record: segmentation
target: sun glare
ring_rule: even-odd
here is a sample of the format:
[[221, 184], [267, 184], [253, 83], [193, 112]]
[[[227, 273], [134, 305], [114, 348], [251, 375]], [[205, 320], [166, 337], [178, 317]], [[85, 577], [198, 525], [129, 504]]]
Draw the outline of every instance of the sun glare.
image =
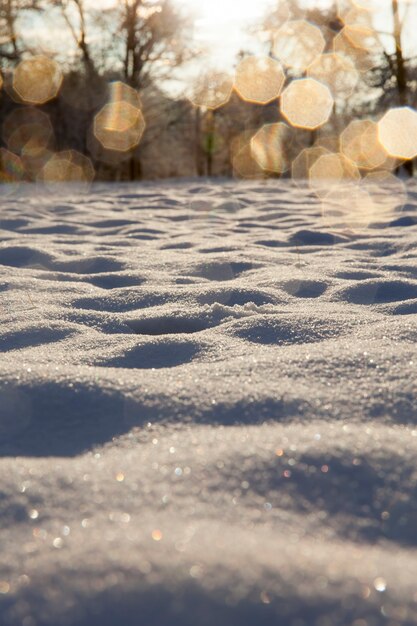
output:
[[258, 22], [266, 13], [273, 0], [213, 0], [176, 0], [177, 4], [183, 7], [185, 11], [191, 11], [195, 17], [194, 36], [197, 43], [202, 47], [208, 49], [213, 64], [232, 65], [236, 59], [236, 54], [247, 46], [251, 40], [249, 31], [250, 26]]
[[218, 20], [229, 20], [244, 21], [259, 17], [265, 10], [270, 0], [258, 0], [254, 3], [253, 0], [212, 0], [203, 2], [200, 0], [178, 0], [197, 12], [206, 22], [214, 22], [218, 24]]

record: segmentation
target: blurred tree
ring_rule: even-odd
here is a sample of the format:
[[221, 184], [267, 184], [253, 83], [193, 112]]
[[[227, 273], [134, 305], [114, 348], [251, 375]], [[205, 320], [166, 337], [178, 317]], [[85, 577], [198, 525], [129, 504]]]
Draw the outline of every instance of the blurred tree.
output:
[[94, 61], [89, 47], [87, 31], [87, 18], [84, 0], [52, 0], [52, 3], [60, 8], [62, 15], [80, 55], [86, 73], [90, 75], [96, 72]]
[[18, 26], [18, 21], [24, 12], [37, 10], [41, 9], [39, 0], [0, 0], [0, 62], [2, 65], [5, 60], [14, 63], [19, 61], [25, 49], [25, 47], [21, 38], [21, 33]]
[[[369, 76], [371, 86], [380, 88], [383, 92], [379, 104], [385, 107], [393, 103], [404, 107], [412, 101], [412, 94], [417, 89], [413, 82], [411, 74], [413, 66], [413, 58], [407, 59], [404, 54], [403, 43], [403, 29], [408, 9], [410, 5], [399, 4], [398, 0], [391, 0], [392, 20], [392, 30], [388, 32], [378, 32], [381, 40], [382, 57]], [[401, 7], [405, 8], [401, 15]]]
[[[107, 10], [104, 17], [105, 23], [114, 25], [112, 48], [105, 62], [105, 69], [110, 70], [115, 67], [119, 67], [124, 81], [143, 94], [146, 90], [155, 93], [154, 86], [163, 84], [174, 78], [177, 68], [191, 57], [190, 38], [187, 37], [192, 24], [191, 18], [186, 16], [169, 0], [121, 0], [115, 7]], [[161, 98], [159, 103], [153, 99], [152, 111], [145, 111], [147, 130], [141, 148], [135, 152], [129, 162], [130, 179], [141, 177], [143, 170], [141, 154], [149, 137], [157, 138], [158, 134], [164, 132], [158, 121], [155, 125], [155, 113], [159, 110], [159, 118], [173, 118], [165, 112], [166, 100]], [[183, 116], [181, 108], [174, 107], [175, 115]], [[170, 119], [171, 127], [174, 122]]]
[[189, 50], [186, 39], [186, 32], [190, 25], [189, 21], [170, 0], [123, 0], [117, 9], [119, 13], [119, 49], [122, 55], [124, 79], [132, 86], [141, 89], [145, 88], [154, 80], [166, 80], [172, 77], [172, 71], [189, 58]]
[[395, 66], [393, 67], [396, 79], [397, 88], [399, 97], [399, 103], [404, 106], [408, 104], [407, 83], [407, 72], [406, 63], [403, 55], [402, 42], [402, 32], [403, 22], [400, 16], [398, 0], [392, 0], [393, 28], [393, 35], [395, 47]]
[[[382, 55], [380, 61], [369, 75], [369, 85], [379, 90], [380, 96], [375, 105], [376, 113], [392, 105], [401, 106], [408, 106], [414, 103], [417, 91], [416, 76], [416, 58], [407, 58], [404, 53], [404, 27], [411, 4], [402, 2], [398, 0], [391, 0], [392, 30], [388, 32], [378, 32], [381, 41]], [[413, 161], [407, 161], [404, 165], [405, 170], [412, 176], [414, 169]]]

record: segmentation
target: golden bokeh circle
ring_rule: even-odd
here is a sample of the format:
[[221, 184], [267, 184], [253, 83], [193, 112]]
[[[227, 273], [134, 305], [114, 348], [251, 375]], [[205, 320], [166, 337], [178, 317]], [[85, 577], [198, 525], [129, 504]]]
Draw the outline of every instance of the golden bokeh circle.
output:
[[290, 166], [290, 161], [287, 152], [287, 141], [289, 129], [286, 124], [280, 122], [278, 123], [266, 124], [258, 130], [251, 140], [251, 153], [253, 158], [264, 171], [281, 174], [288, 170]]
[[137, 107], [123, 100], [118, 100], [107, 104], [97, 113], [94, 119], [94, 135], [99, 142], [105, 149], [122, 152], [127, 152], [133, 149], [139, 144], [145, 129], [145, 121], [141, 110]]
[[285, 74], [281, 65], [279, 62], [269, 57], [250, 56], [241, 60], [237, 67], [234, 86], [239, 96], [244, 100], [259, 104], [267, 104], [280, 96], [285, 80]]
[[314, 162], [309, 171], [309, 185], [319, 197], [324, 197], [333, 192], [342, 185], [354, 183], [360, 180], [361, 176], [356, 164], [341, 153], [329, 153], [321, 156]]
[[231, 143], [231, 158], [234, 175], [244, 178], [258, 178], [264, 175], [262, 169], [255, 159], [252, 153], [251, 141], [257, 131], [248, 129], [235, 137]]
[[67, 150], [53, 154], [44, 166], [38, 178], [39, 182], [43, 182], [48, 186], [55, 188], [57, 184], [61, 185], [64, 183], [77, 183], [77, 186], [81, 188], [89, 186], [93, 180], [95, 175], [94, 168], [89, 158], [75, 150]]
[[312, 130], [316, 129], [325, 124], [330, 118], [334, 105], [334, 101], [329, 88], [325, 85], [312, 78], [294, 80], [283, 93], [281, 97], [281, 113], [292, 126]]
[[273, 51], [275, 57], [286, 66], [300, 72], [304, 72], [314, 59], [322, 53], [325, 47], [325, 40], [321, 31], [318, 27], [305, 20], [294, 20], [286, 23], [276, 31], [274, 40]]
[[362, 180], [361, 184], [373, 198], [377, 206], [376, 217], [377, 221], [390, 221], [396, 214], [402, 210], [408, 199], [408, 194], [406, 186], [403, 180], [391, 173], [385, 170], [380, 170], [368, 173]]
[[13, 80], [13, 89], [20, 99], [27, 104], [40, 105], [45, 103], [56, 97], [60, 89], [63, 77], [61, 70], [57, 62], [43, 55], [38, 55], [21, 61], [14, 71]]
[[369, 119], [364, 120], [353, 120], [340, 135], [340, 148], [342, 153], [360, 168], [371, 170], [383, 166], [387, 159], [387, 153], [379, 140], [377, 123]]
[[378, 131], [379, 141], [389, 156], [406, 160], [414, 159], [417, 155], [417, 111], [409, 107], [397, 107], [389, 110], [378, 123]]
[[114, 81], [109, 84], [109, 96], [108, 100], [111, 102], [120, 102], [122, 101], [127, 102], [135, 108], [142, 109], [142, 101], [138, 91], [125, 83], [121, 81]]
[[309, 172], [314, 163], [322, 156], [326, 154], [330, 154], [329, 150], [322, 146], [311, 146], [313, 147], [306, 148], [301, 151], [293, 161], [291, 167], [291, 176], [296, 184], [301, 183], [303, 186], [309, 178]]

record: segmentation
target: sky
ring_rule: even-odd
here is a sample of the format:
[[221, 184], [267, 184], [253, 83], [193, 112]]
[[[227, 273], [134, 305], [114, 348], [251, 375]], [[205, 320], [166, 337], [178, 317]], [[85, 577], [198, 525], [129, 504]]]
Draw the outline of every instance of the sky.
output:
[[236, 56], [239, 51], [246, 48], [253, 49], [253, 38], [248, 31], [251, 25], [259, 22], [266, 13], [269, 6], [273, 4], [272, 0], [212, 0], [208, 1], [190, 0], [176, 0], [179, 5], [194, 12], [196, 16], [195, 29], [195, 38], [197, 43], [203, 47], [208, 47], [210, 52], [210, 60], [213, 65], [222, 65], [228, 67], [232, 67], [236, 60]]

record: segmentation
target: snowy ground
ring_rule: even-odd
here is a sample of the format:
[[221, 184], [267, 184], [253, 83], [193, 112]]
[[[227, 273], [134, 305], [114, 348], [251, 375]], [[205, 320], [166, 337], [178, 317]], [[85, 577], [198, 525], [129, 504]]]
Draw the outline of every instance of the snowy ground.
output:
[[278, 182], [206, 183], [194, 182], [94, 188], [89, 196], [66, 194], [39, 196], [30, 190], [15, 198], [2, 198], [0, 260], [0, 517], [1, 521], [0, 626], [231, 626], [235, 625], [314, 626], [391, 626], [417, 624], [417, 374], [417, 186], [409, 186], [406, 207], [386, 223], [358, 230], [328, 228], [320, 216], [320, 206], [310, 193]]

